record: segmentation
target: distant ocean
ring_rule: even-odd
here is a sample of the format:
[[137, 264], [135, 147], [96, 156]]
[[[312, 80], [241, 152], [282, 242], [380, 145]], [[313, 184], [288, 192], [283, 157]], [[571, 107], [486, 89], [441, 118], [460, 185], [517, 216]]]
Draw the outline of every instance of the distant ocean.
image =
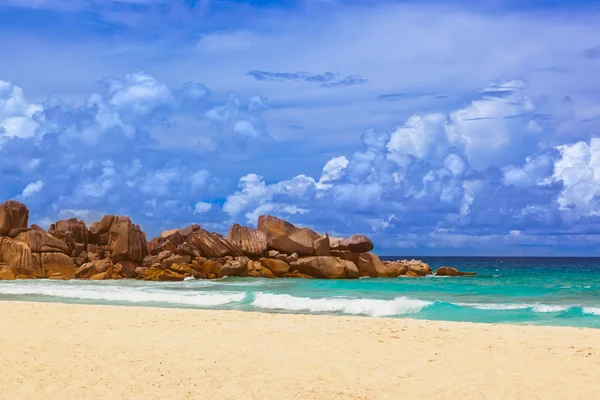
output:
[[[495, 323], [546, 325], [559, 325], [600, 328], [600, 258], [429, 257], [415, 257], [429, 263], [433, 269], [445, 265], [454, 266], [460, 270], [478, 272], [477, 277], [441, 277], [341, 280], [329, 280], [230, 278], [218, 280], [189, 280], [182, 282], [148, 282], [132, 280], [110, 281], [60, 281], [40, 280], [0, 281], [0, 300], [35, 301], [92, 304], [101, 304], [239, 310], [286, 313], [302, 313], [404, 318]], [[408, 257], [402, 256], [381, 259], [403, 259]]]

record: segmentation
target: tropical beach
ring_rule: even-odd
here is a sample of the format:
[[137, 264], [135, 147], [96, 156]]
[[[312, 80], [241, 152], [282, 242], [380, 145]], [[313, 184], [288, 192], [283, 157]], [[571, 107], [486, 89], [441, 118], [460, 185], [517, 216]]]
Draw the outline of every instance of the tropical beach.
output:
[[0, 302], [2, 348], [0, 383], [3, 399], [285, 399], [417, 399], [597, 399], [600, 368], [600, 331], [594, 329], [500, 325], [354, 317], [270, 314], [245, 312], [12, 302]]
[[0, 9], [0, 400], [229, 399], [240, 400], [595, 400], [600, 398], [600, 2], [587, 0], [519, 1], [409, 0], [1, 0]]

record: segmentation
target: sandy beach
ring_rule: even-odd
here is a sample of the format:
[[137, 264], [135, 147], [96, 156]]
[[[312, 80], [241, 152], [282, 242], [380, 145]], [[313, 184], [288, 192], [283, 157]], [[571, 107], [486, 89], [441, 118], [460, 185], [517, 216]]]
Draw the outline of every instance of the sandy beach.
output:
[[251, 313], [247, 312], [9, 302], [0, 302], [2, 350], [0, 354], [0, 398], [11, 399], [401, 399], [597, 399], [600, 388], [600, 331], [592, 329], [498, 325], [373, 318]]

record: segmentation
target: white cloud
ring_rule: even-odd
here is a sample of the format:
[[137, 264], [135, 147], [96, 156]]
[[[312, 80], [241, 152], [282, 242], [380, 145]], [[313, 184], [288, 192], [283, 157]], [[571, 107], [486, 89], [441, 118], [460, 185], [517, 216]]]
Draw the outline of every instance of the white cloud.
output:
[[212, 204], [211, 203], [203, 202], [199, 202], [195, 204], [195, 205], [193, 213], [196, 214], [202, 214], [207, 212], [211, 210], [212, 206]]
[[41, 180], [37, 180], [39, 181], [32, 182], [30, 183], [26, 186], [21, 194], [21, 198], [26, 198], [38, 193], [42, 190], [44, 186], [44, 182]]
[[598, 197], [600, 193], [600, 138], [592, 138], [589, 143], [581, 142], [570, 145], [558, 146], [562, 158], [555, 162], [554, 167], [553, 180], [563, 184], [563, 188], [557, 199], [560, 209], [565, 211], [569, 211], [576, 216], [587, 215], [600, 215], [598, 208], [599, 204]]

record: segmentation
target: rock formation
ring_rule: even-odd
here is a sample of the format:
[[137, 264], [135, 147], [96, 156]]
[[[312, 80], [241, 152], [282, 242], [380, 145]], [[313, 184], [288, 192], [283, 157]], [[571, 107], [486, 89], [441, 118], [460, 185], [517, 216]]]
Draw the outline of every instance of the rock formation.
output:
[[[371, 251], [374, 247], [372, 241], [364, 235], [353, 235], [347, 238], [330, 237], [327, 233], [322, 235], [308, 228], [301, 228], [277, 217], [263, 215], [258, 218], [258, 230], [233, 223], [226, 237], [203, 229], [195, 224], [183, 229], [166, 230], [148, 242], [145, 233], [126, 216], [107, 215], [87, 228], [85, 223], [74, 218], [58, 221], [51, 225], [48, 232], [37, 226], [27, 227], [29, 211], [25, 205], [15, 201], [0, 204], [0, 280], [25, 278], [78, 279], [98, 280], [132, 278], [157, 281], [180, 281], [187, 278], [210, 279], [230, 277], [352, 279], [363, 277], [396, 278], [400, 276], [417, 277], [431, 274], [431, 267], [418, 260], [383, 261]], [[443, 267], [436, 271], [437, 275], [457, 276], [468, 275], [449, 267]]]

